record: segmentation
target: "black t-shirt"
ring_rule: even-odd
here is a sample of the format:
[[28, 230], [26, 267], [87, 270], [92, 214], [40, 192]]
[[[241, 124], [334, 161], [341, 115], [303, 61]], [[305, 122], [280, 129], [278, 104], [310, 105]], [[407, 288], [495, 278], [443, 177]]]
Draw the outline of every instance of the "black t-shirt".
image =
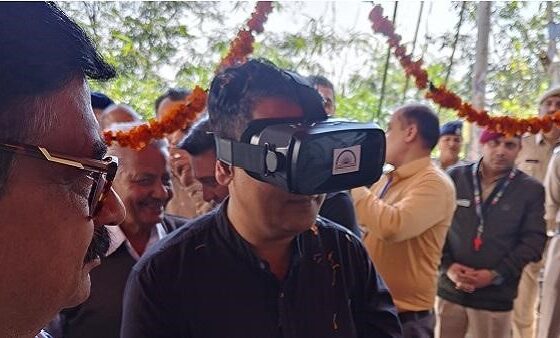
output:
[[126, 338], [198, 338], [259, 338], [290, 337], [297, 338], [346, 337], [401, 337], [401, 330], [396, 310], [384, 282], [377, 273], [359, 239], [343, 228], [324, 219], [318, 219], [316, 231], [309, 230], [293, 239], [293, 252], [290, 268], [286, 278], [280, 282], [271, 272], [267, 263], [256, 256], [246, 241], [234, 230], [225, 213], [227, 199], [220, 208], [193, 221], [189, 226], [176, 231], [151, 249], [132, 270], [125, 293], [121, 337]]

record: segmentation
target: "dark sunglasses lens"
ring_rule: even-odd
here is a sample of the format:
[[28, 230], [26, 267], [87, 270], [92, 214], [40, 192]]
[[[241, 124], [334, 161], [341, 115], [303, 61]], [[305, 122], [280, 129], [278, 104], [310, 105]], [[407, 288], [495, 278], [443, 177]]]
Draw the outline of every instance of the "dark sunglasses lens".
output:
[[101, 206], [101, 203], [104, 198], [107, 182], [105, 179], [105, 175], [95, 173], [95, 179], [90, 195], [90, 203], [89, 201], [90, 209], [90, 216], [93, 217], [99, 210]]

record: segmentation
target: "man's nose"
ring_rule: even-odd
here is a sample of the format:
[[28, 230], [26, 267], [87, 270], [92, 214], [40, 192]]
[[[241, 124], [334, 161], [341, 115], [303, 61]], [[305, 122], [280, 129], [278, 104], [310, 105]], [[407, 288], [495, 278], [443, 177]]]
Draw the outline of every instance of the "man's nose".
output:
[[498, 146], [496, 150], [496, 154], [502, 156], [505, 154], [506, 150], [506, 149], [505, 145], [501, 145], [499, 146]]
[[153, 188], [152, 197], [159, 199], [164, 200], [168, 199], [170, 195], [170, 190], [169, 186], [168, 186], [162, 182], [156, 182]]
[[121, 224], [124, 220], [126, 215], [126, 211], [124, 206], [120, 198], [116, 193], [113, 188], [111, 188], [101, 208], [98, 213], [94, 218], [94, 223], [96, 226], [103, 225], [117, 225]]

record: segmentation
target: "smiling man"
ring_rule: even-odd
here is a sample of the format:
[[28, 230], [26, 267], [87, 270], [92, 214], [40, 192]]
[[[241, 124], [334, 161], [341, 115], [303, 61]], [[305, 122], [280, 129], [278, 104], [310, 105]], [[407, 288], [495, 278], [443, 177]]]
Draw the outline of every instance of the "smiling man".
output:
[[[193, 221], [190, 227], [177, 231], [139, 261], [131, 273], [125, 294], [122, 338], [163, 337], [191, 338], [254, 337], [400, 337], [400, 328], [395, 309], [384, 283], [375, 270], [358, 238], [334, 223], [317, 217], [324, 194], [302, 195], [291, 193], [272, 184], [253, 178], [245, 169], [220, 161], [216, 166], [216, 181], [229, 187], [229, 196], [218, 209]], [[262, 119], [283, 118], [313, 121], [325, 119], [326, 115], [319, 94], [300, 76], [280, 69], [266, 61], [251, 60], [242, 65], [228, 68], [214, 78], [209, 92], [208, 107], [212, 129], [222, 141], [239, 142], [251, 121], [264, 123]], [[250, 147], [247, 142], [240, 147]]]
[[153, 142], [140, 151], [114, 146], [109, 149], [109, 154], [118, 156], [120, 160], [120, 168], [114, 182], [114, 188], [123, 201], [127, 212], [124, 221], [117, 227], [110, 227], [111, 244], [106, 257], [102, 261], [102, 265], [90, 274], [93, 284], [90, 298], [80, 306], [63, 311], [61, 315], [61, 330], [65, 338], [87, 338], [92, 337], [119, 338], [122, 312], [122, 297], [127, 278], [132, 267], [144, 252], [167, 234], [185, 223], [185, 219], [163, 214], [164, 210], [172, 195], [167, 146], [165, 139]]
[[80, 304], [88, 297], [90, 290], [89, 274], [107, 250], [109, 243], [105, 225], [120, 223], [125, 215], [122, 204], [110, 186], [117, 169], [116, 158], [105, 158], [106, 148], [99, 135], [97, 122], [93, 113], [86, 78], [109, 79], [115, 75], [114, 70], [103, 61], [83, 31], [52, 3], [14, 3], [2, 3], [0, 13], [0, 131], [0, 272], [0, 337], [33, 337], [39, 333], [42, 327], [62, 309]]

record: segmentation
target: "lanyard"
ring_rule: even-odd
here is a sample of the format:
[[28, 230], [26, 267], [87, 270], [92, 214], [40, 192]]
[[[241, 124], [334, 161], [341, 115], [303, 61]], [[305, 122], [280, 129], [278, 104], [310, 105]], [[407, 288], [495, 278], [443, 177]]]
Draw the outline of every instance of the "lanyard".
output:
[[388, 175], [388, 179], [386, 183], [380, 192], [378, 197], [381, 199], [382, 199], [387, 192], [392, 182], [393, 178], [393, 176], [392, 175]]
[[[477, 164], [472, 166], [472, 172], [474, 192], [474, 198], [475, 210], [477, 215], [479, 219], [479, 224], [477, 228], [477, 232], [476, 236], [473, 241], [473, 246], [475, 251], [479, 251], [483, 243], [482, 236], [484, 232], [484, 217], [482, 209], [481, 185], [478, 173], [482, 159]], [[499, 201], [503, 195], [505, 191], [518, 172], [517, 168], [513, 168], [510, 172], [498, 191], [494, 195], [491, 201], [490, 205], [495, 206]]]

